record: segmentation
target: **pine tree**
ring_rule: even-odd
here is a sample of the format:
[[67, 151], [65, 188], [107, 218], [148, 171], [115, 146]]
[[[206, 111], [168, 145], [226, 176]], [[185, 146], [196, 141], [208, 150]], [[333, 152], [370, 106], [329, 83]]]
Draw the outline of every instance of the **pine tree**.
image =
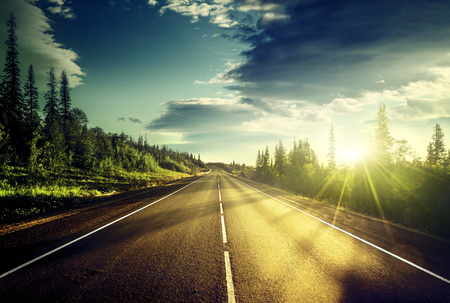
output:
[[260, 150], [258, 150], [258, 152], [256, 162], [256, 167], [257, 169], [261, 167], [262, 167], [262, 158]]
[[437, 162], [436, 161], [434, 153], [434, 144], [431, 142], [430, 142], [427, 147], [427, 154], [426, 163], [429, 165], [433, 165]]
[[262, 164], [263, 168], [267, 168], [269, 165], [270, 157], [270, 153], [267, 145], [266, 148], [263, 158], [263, 162]]
[[23, 142], [19, 139], [22, 138], [23, 114], [23, 96], [21, 90], [20, 72], [18, 56], [16, 31], [18, 27], [14, 16], [12, 12], [9, 19], [6, 23], [8, 35], [6, 43], [7, 47], [5, 62], [4, 74], [1, 85], [2, 92], [0, 102], [0, 124], [2, 124], [6, 133], [9, 137], [12, 145], [11, 147], [17, 151], [13, 154], [15, 155], [21, 151]]
[[48, 119], [49, 120], [56, 119], [58, 116], [59, 111], [58, 108], [58, 100], [56, 90], [57, 92], [57, 83], [54, 72], [54, 67], [51, 67], [49, 71], [48, 73], [47, 71], [48, 76], [48, 80], [47, 84], [48, 90], [44, 97], [46, 101], [46, 104], [44, 108], [44, 112], [46, 113], [46, 124]]
[[274, 166], [275, 170], [279, 173], [280, 176], [284, 175], [286, 171], [286, 150], [283, 145], [281, 140], [280, 138], [278, 146], [276, 146], [275, 157], [275, 161]]
[[445, 145], [443, 140], [444, 134], [439, 124], [435, 124], [437, 125], [433, 128], [433, 136], [432, 134], [433, 144], [434, 164], [440, 163], [445, 160], [446, 152]]
[[388, 120], [386, 106], [385, 104], [380, 104], [379, 109], [377, 113], [377, 122], [372, 139], [372, 146], [373, 152], [372, 156], [374, 157], [375, 162], [379, 165], [386, 165], [391, 163], [391, 155], [390, 151], [393, 145], [393, 139], [390, 135], [388, 124], [389, 118]]
[[[25, 114], [28, 124], [35, 124], [36, 118], [38, 118], [37, 113], [40, 108], [38, 100], [38, 91], [35, 82], [35, 75], [32, 64], [30, 65], [24, 87]], [[30, 131], [34, 131], [35, 127]]]
[[69, 81], [65, 70], [62, 70], [61, 74], [60, 87], [60, 113], [63, 120], [63, 124], [65, 129], [67, 121], [70, 119], [71, 109], [70, 111], [71, 105], [70, 90], [71, 90], [69, 86]]
[[336, 166], [335, 154], [336, 154], [335, 142], [335, 138], [334, 127], [332, 123], [331, 124], [329, 139], [329, 153], [327, 154], [328, 160], [328, 166], [330, 169], [334, 169]]

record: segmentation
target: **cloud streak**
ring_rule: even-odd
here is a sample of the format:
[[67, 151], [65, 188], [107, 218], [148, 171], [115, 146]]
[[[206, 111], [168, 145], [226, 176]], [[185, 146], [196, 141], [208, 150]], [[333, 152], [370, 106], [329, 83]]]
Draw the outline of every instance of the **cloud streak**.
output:
[[73, 11], [72, 8], [65, 6], [65, 0], [50, 0], [48, 1], [55, 4], [55, 5], [48, 8], [49, 11], [54, 14], [57, 14], [64, 18], [70, 19], [74, 19], [77, 17], [76, 16]]
[[130, 122], [135, 123], [142, 124], [142, 121], [140, 119], [129, 117], [129, 121], [132, 121]]
[[[46, 72], [50, 69], [50, 62], [54, 67], [57, 72], [65, 69], [67, 73], [71, 87], [82, 85], [82, 78], [85, 74], [80, 67], [75, 63], [78, 58], [77, 53], [71, 49], [67, 49], [55, 40], [52, 34], [51, 21], [45, 15], [43, 11], [31, 2], [24, 0], [3, 0], [0, 5], [0, 24], [7, 20], [10, 12], [14, 12], [19, 28], [16, 32], [18, 40], [19, 59], [23, 77], [25, 77], [25, 72], [30, 64], [33, 65], [36, 75], [36, 82], [40, 92], [46, 89], [45, 81], [47, 76]], [[0, 30], [0, 41], [6, 41], [7, 35], [5, 27], [4, 30]], [[0, 55], [3, 59], [6, 52], [6, 48], [0, 48]], [[61, 1], [56, 1], [57, 4], [64, 3]]]

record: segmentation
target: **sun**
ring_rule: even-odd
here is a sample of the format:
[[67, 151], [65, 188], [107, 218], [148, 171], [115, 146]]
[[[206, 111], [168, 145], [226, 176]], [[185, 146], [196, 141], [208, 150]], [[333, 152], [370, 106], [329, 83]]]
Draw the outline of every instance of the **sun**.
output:
[[358, 161], [362, 157], [363, 153], [361, 149], [355, 146], [351, 146], [340, 150], [337, 155], [339, 160], [349, 163], [354, 163]]
[[360, 151], [347, 151], [344, 155], [344, 160], [349, 162], [353, 162], [359, 160], [362, 154]]

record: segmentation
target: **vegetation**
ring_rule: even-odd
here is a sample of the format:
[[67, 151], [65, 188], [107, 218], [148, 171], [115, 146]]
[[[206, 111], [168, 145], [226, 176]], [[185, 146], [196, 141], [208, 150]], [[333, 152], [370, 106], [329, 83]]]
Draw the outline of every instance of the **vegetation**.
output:
[[328, 163], [327, 167], [319, 165], [314, 152], [306, 139], [293, 142], [293, 147], [287, 155], [281, 141], [275, 147], [275, 153], [271, 157], [268, 147], [263, 151], [258, 151], [255, 168], [234, 163], [224, 170], [233, 171], [243, 177], [266, 183], [299, 194], [317, 199], [332, 205], [382, 219], [392, 221], [408, 227], [445, 237], [450, 237], [450, 156], [445, 149], [443, 138], [445, 134], [438, 123], [433, 129], [432, 140], [428, 146], [428, 155], [424, 162], [416, 157], [406, 140], [396, 140], [390, 136], [386, 106], [381, 103], [377, 115], [377, 123], [375, 127], [368, 152], [354, 163], [337, 165], [335, 161], [335, 147], [334, 128], [331, 124], [329, 143]]
[[35, 85], [35, 74], [32, 66], [29, 67], [23, 90], [20, 79], [16, 32], [18, 28], [13, 13], [6, 24], [8, 28], [7, 50], [4, 73], [0, 82], [0, 222], [10, 221], [32, 213], [41, 213], [63, 205], [71, 204], [77, 197], [96, 195], [102, 192], [115, 191], [143, 187], [159, 182], [178, 178], [196, 173], [206, 168], [199, 155], [197, 159], [190, 153], [174, 151], [166, 146], [151, 145], [140, 135], [137, 141], [124, 134], [106, 133], [99, 127], [89, 128], [87, 115], [80, 108], [72, 108], [68, 75], [63, 69], [58, 82], [53, 66], [48, 72], [47, 91], [44, 95], [46, 101], [42, 119], [39, 113], [38, 91]]

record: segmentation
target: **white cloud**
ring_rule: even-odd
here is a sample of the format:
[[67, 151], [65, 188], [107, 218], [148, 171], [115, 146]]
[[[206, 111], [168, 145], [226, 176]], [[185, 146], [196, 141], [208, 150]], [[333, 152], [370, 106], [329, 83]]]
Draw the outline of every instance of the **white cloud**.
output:
[[362, 107], [370, 104], [394, 102], [402, 104], [392, 106], [391, 111], [394, 119], [411, 120], [415, 121], [422, 120], [436, 119], [444, 117], [450, 117], [450, 93], [448, 89], [450, 86], [450, 68], [433, 68], [429, 70], [430, 74], [435, 76], [435, 79], [429, 81], [425, 80], [413, 81], [396, 89], [387, 89], [380, 92], [369, 91], [362, 94], [358, 97], [354, 98], [349, 98], [342, 96], [333, 99], [327, 106], [333, 113], [348, 114], [354, 114], [363, 110]]
[[209, 17], [211, 23], [216, 24], [220, 27], [225, 28], [235, 27], [240, 24], [236, 20], [232, 20], [230, 16], [230, 11], [235, 10], [230, 6], [225, 6], [232, 3], [231, 1], [215, 1], [216, 4], [211, 4], [205, 3], [201, 1], [185, 0], [169, 0], [168, 5], [164, 6], [160, 9], [160, 15], [164, 14], [165, 11], [170, 10], [181, 14], [182, 15], [192, 17], [191, 22], [194, 23], [198, 21], [200, 17]]
[[159, 3], [155, 0], [149, 0], [148, 3], [148, 5], [153, 6], [157, 5]]
[[55, 3], [60, 6], [64, 5], [64, 2], [66, 1], [62, 0], [48, 0], [49, 2], [54, 3]]
[[66, 1], [62, 0], [49, 0], [49, 2], [54, 3], [57, 5], [55, 6], [48, 7], [48, 9], [51, 13], [56, 14], [58, 14], [63, 17], [69, 19], [75, 19], [76, 17], [72, 9], [64, 5]]
[[226, 67], [226, 70], [217, 74], [216, 75], [216, 76], [212, 78], [207, 81], [201, 81], [197, 80], [193, 83], [196, 84], [209, 84], [228, 83], [232, 83], [237, 81], [229, 76], [229, 71], [230, 71], [238, 67], [243, 64], [243, 62], [237, 63], [235, 63], [235, 60], [227, 60], [227, 61], [224, 66]]
[[[19, 59], [20, 63], [21, 75], [24, 78], [29, 65], [32, 64], [34, 68], [38, 87], [41, 92], [46, 90], [45, 82], [47, 77], [46, 73], [49, 69], [51, 64], [55, 67], [55, 71], [58, 76], [62, 69], [66, 69], [71, 87], [75, 87], [82, 84], [82, 78], [85, 74], [75, 62], [79, 57], [73, 50], [67, 49], [61, 44], [55, 41], [52, 33], [51, 22], [45, 15], [43, 11], [28, 1], [24, 0], [3, 0], [0, 3], [0, 20], [6, 21], [9, 17], [9, 12], [14, 12], [17, 22], [19, 28], [16, 32], [18, 40]], [[6, 41], [7, 34], [5, 29], [0, 32], [0, 41]], [[6, 47], [0, 47], [0, 58], [4, 58], [6, 51]]]
[[359, 100], [354, 98], [350, 98], [340, 97], [339, 98], [335, 98], [331, 103], [327, 105], [330, 109], [332, 112], [340, 114], [354, 114], [358, 113], [362, 111], [361, 105], [364, 103]]
[[288, 21], [290, 17], [284, 14], [280, 13], [268, 12], [269, 13], [265, 13], [261, 19], [259, 21], [259, 26], [263, 28], [265, 28], [271, 26], [275, 24], [283, 23]]
[[280, 4], [272, 3], [263, 3], [259, 0], [245, 0], [241, 2], [240, 1], [238, 8], [239, 10], [244, 12], [253, 11], [265, 11], [265, 12], [278, 10], [281, 6]]

